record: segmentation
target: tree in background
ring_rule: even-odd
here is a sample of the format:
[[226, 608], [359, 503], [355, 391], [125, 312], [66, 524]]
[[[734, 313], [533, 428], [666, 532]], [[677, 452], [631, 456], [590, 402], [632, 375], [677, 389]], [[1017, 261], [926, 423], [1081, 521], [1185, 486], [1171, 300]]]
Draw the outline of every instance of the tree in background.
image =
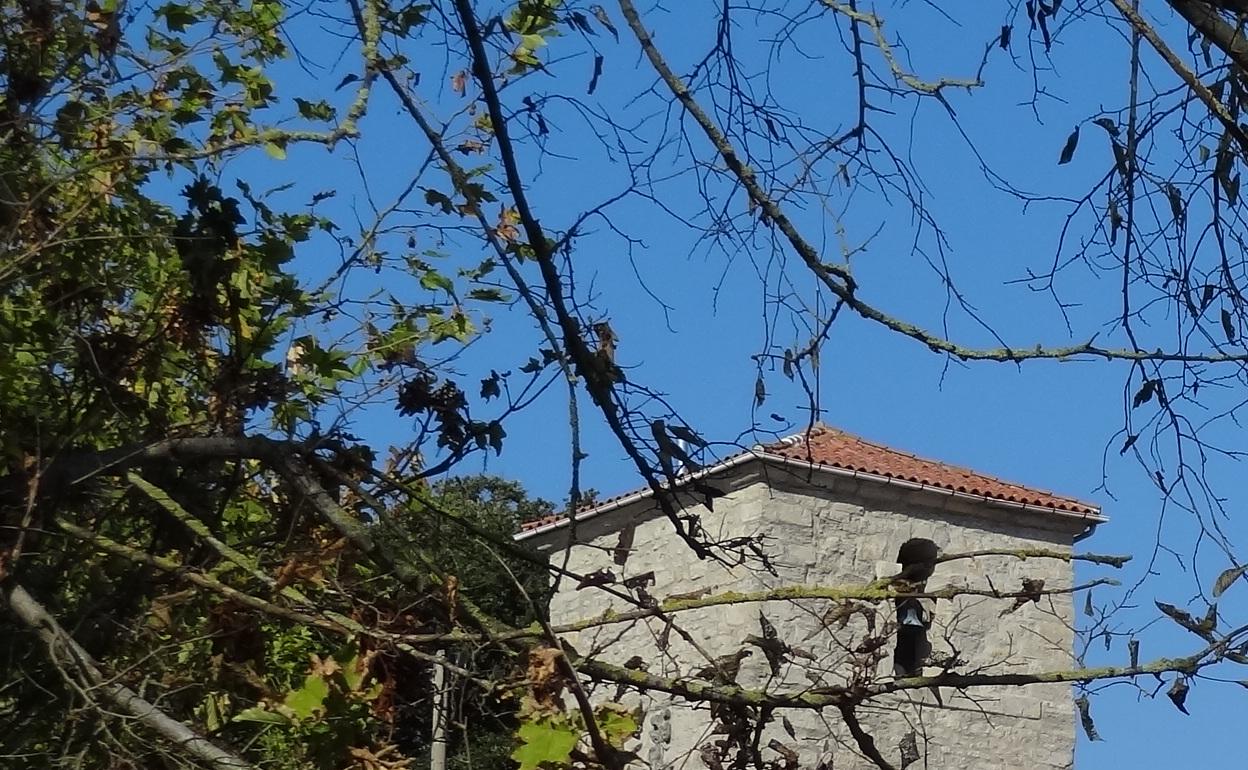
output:
[[[1239, 183], [1247, 146], [1241, 4], [1198, 0], [1017, 3], [990, 10], [832, 0], [661, 8], [537, 0], [506, 2], [72, 2], [0, 0], [0, 587], [4, 588], [0, 747], [15, 767], [406, 767], [426, 748], [430, 665], [455, 678], [456, 762], [491, 765], [505, 749], [522, 766], [623, 766], [637, 716], [583, 698], [586, 682], [656, 688], [689, 700], [743, 705], [752, 694], [650, 679], [565, 648], [542, 616], [544, 576], [612, 591], [604, 576], [573, 575], [513, 546], [507, 534], [518, 518], [553, 511], [505, 481], [445, 475], [524, 441], [567, 466], [569, 509], [587, 502], [581, 475], [590, 436], [609, 436], [657, 499], [674, 530], [700, 557], [765, 568], [765, 542], [719, 542], [665, 485], [678, 470], [796, 424], [771, 409], [780, 398], [801, 397], [812, 421], [820, 414], [820, 369], [834, 328], [869, 328], [954, 364], [1033, 366], [1038, 361], [1083, 361], [1123, 380], [1122, 429], [1106, 447], [1146, 467], [1164, 504], [1189, 517], [1200, 588], [1189, 608], [1158, 604], [1165, 617], [1119, 621], [1134, 593], [1094, 610], [1088, 637], [1132, 645], [1124, 665], [1061, 673], [1093, 694], [1104, 682], [1130, 681], [1151, 695], [1155, 674], [1178, 707], [1204, 675], [1242, 679], [1248, 633], [1218, 602], [1244, 575], [1213, 468], [1241, 455], [1248, 312]], [[679, 308], [639, 299], [651, 283], [617, 293], [649, 231], [660, 223], [717, 262], [700, 286], [752, 285], [763, 327], [744, 395], [750, 429], [736, 436], [702, 435], [678, 416], [638, 340]], [[1021, 296], [1047, 298], [1051, 326], [1029, 326], [1030, 305], [989, 318], [961, 283], [996, 273], [988, 260], [960, 266], [947, 227], [979, 218], [990, 194], [1013, 205], [1014, 231], [1057, 241], [1050, 255], [1016, 269]], [[1094, 173], [1053, 195], [1013, 183], [996, 149], [974, 143], [979, 130], [1047, 142], [1016, 163], [1087, 164]], [[952, 141], [964, 141], [984, 199], [951, 202], [938, 171]], [[1186, 643], [1166, 658], [1138, 659], [1138, 637], [1155, 619], [1180, 629]], [[1082, 97], [1094, 106], [1068, 134], [1033, 120], [1058, 99]], [[1004, 115], [976, 111], [995, 79], [1024, 85], [1023, 108]], [[378, 409], [394, 409], [414, 431], [400, 442], [358, 436]], [[1050, 71], [1078, 43], [1105, 55], [1073, 86]], [[783, 766], [785, 756], [746, 745], [724, 763]], [[871, 695], [844, 691], [826, 705], [849, 722]], [[1061, 206], [1059, 233], [1028, 231], [1037, 208]], [[902, 764], [857, 735], [857, 750], [883, 768]], [[556, 398], [567, 424], [525, 421]], [[350, 181], [321, 173], [327, 158], [352, 164]], [[905, 254], [897, 261], [865, 259], [868, 247]]]

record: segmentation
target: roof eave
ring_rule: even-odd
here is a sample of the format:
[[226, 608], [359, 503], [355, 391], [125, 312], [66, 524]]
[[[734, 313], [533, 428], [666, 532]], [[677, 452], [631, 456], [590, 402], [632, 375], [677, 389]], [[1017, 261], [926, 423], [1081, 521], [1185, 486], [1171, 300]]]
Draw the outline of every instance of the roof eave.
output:
[[[525, 540], [537, 535], [555, 530], [609, 513], [654, 495], [654, 490], [648, 487], [610, 501], [601, 505], [545, 525], [522, 531], [513, 536], [513, 540], [518, 541]], [[676, 486], [681, 487], [691, 481], [703, 478], [743, 464], [754, 459], [759, 459], [759, 453], [744, 452], [728, 458], [714, 465], [681, 476], [676, 479]], [[664, 484], [662, 488], [670, 488], [670, 484]]]

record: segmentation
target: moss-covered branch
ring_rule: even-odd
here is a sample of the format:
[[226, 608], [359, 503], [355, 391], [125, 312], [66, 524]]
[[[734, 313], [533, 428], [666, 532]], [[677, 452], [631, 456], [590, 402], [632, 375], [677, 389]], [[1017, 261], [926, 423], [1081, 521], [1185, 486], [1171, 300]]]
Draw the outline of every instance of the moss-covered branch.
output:
[[126, 477], [129, 482], [141, 491], [150, 499], [185, 526], [225, 559], [266, 585], [274, 588], [277, 581], [260, 569], [257, 563], [215, 536], [205, 524], [189, 512], [166, 492], [137, 473], [129, 472]]
[[785, 708], [816, 710], [861, 702], [890, 693], [936, 687], [948, 687], [958, 689], [1064, 683], [1084, 683], [1114, 679], [1126, 679], [1142, 675], [1158, 675], [1172, 672], [1190, 675], [1221, 660], [1211, 647], [1191, 656], [1175, 658], [1161, 658], [1138, 666], [1089, 668], [1028, 673], [992, 673], [960, 674], [949, 672], [934, 676], [912, 677], [851, 688], [837, 685], [797, 690], [772, 691], [746, 688], [736, 685], [719, 685], [697, 679], [657, 676], [644, 671], [633, 670], [596, 660], [576, 660], [577, 668], [593, 678], [671, 694], [695, 701], [708, 701], [750, 707]]
[[[1118, 585], [1118, 580], [1100, 578], [1075, 586], [1035, 590], [1007, 591], [950, 586], [926, 592], [910, 592], [898, 590], [886, 580], [863, 585], [837, 586], [788, 586], [751, 592], [730, 591], [708, 596], [671, 599], [660, 602], [657, 606], [621, 611], [608, 610], [600, 615], [554, 626], [555, 633], [571, 633], [650, 618], [658, 618], [677, 613], [728, 605], [800, 600], [815, 600], [884, 602], [899, 598], [921, 598], [937, 600], [951, 600], [960, 596], [974, 596], [1005, 600], [1033, 598], [1074, 593], [1102, 585]], [[476, 642], [486, 640], [478, 635], [458, 632], [443, 634], [409, 635], [402, 637], [412, 643], [445, 642]], [[545, 632], [535, 624], [527, 628], [508, 631], [492, 637], [492, 641], [508, 641], [513, 639], [539, 637]]]
[[1133, 558], [1128, 555], [1078, 554], [1065, 551], [1039, 548], [1021, 548], [1019, 549], [988, 549], [960, 552], [940, 556], [936, 561], [940, 563], [957, 560], [993, 556], [1011, 557], [1022, 560], [1036, 558], [1053, 559], [1068, 562], [1080, 561], [1095, 564], [1121, 568]]

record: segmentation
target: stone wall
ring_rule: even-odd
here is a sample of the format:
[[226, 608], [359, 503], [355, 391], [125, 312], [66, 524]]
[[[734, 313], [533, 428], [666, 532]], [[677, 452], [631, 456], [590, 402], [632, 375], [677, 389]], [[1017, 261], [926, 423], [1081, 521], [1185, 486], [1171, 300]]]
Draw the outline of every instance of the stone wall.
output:
[[[645, 590], [659, 599], [690, 592], [747, 591], [798, 584], [831, 586], [861, 584], [896, 571], [897, 546], [910, 537], [931, 537], [945, 552], [1042, 547], [1066, 551], [1081, 526], [1060, 517], [958, 501], [953, 497], [752, 462], [716, 481], [736, 488], [709, 512], [701, 508], [704, 527], [716, 538], [763, 534], [778, 576], [752, 566], [729, 567], [694, 556], [648, 499], [576, 524], [574, 545], [566, 552], [567, 530], [534, 537], [556, 560], [581, 574], [608, 567], [622, 578], [653, 571], [656, 583]], [[1035, 685], [966, 692], [942, 691], [943, 707], [926, 690], [882, 698], [864, 705], [859, 717], [886, 758], [898, 764], [900, 739], [913, 730], [922, 759], [911, 767], [975, 770], [1068, 768], [1073, 760], [1075, 716], [1069, 685]], [[760, 650], [744, 660], [738, 680], [742, 686], [789, 690], [845, 682], [858, 646], [868, 637], [866, 619], [857, 615], [843, 628], [824, 629], [818, 620], [832, 603], [826, 599], [722, 606], [678, 613], [672, 630], [656, 619], [592, 629], [568, 637], [578, 650], [619, 664], [639, 655], [658, 676], [690, 676], [707, 665], [706, 658], [738, 651], [747, 635], [760, 635], [760, 610], [785, 640], [814, 658], [797, 658], [774, 677]], [[1060, 594], [1002, 615], [1012, 601], [967, 596], [937, 603], [931, 638], [935, 654], [957, 652], [963, 673], [1036, 671], [1072, 668], [1073, 616], [1072, 598]], [[711, 713], [657, 693], [643, 695], [600, 686], [593, 696], [643, 708], [645, 727], [637, 753], [653, 768], [703, 768], [698, 748], [723, 736], [711, 735]], [[773, 738], [799, 752], [802, 768], [872, 768], [849, 737], [838, 711], [785, 711], [795, 740], [777, 717], [759, 744], [765, 746]], [[942, 563], [928, 583], [929, 590], [950, 585], [1016, 591], [1024, 577], [1043, 579], [1048, 589], [1072, 585], [1070, 564], [1058, 560], [988, 557]], [[630, 608], [601, 591], [565, 585], [550, 605], [555, 624]], [[891, 641], [875, 675], [891, 678]], [[615, 561], [615, 551], [632, 539], [623, 567]], [[880, 606], [879, 624], [892, 614], [892, 606]]]

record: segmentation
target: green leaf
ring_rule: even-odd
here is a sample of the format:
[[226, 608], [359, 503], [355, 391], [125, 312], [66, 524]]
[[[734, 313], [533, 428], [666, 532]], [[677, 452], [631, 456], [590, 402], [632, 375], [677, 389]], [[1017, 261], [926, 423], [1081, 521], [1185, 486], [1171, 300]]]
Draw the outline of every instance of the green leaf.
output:
[[311, 120], [331, 120], [335, 117], [336, 113], [335, 109], [325, 100], [319, 100], [314, 102], [296, 97], [294, 101], [301, 117]]
[[321, 676], [308, 676], [300, 688], [289, 693], [284, 701], [284, 705], [291, 710], [297, 719], [302, 720], [309, 719], [318, 711], [323, 709], [324, 702], [329, 693], [328, 683]]
[[291, 724], [288, 718], [277, 712], [258, 707], [253, 707], [244, 710], [235, 715], [231, 720], [234, 722], [251, 722], [267, 724], [284, 725]]
[[613, 746], [620, 747], [627, 738], [636, 733], [639, 728], [636, 715], [621, 704], [615, 703], [607, 703], [597, 708], [595, 718], [602, 734]]
[[181, 32], [200, 19], [191, 11], [188, 5], [176, 3], [169, 3], [156, 11], [155, 16], [164, 18], [168, 30], [174, 32]]
[[476, 288], [469, 291], [468, 296], [469, 299], [488, 302], [494, 302], [507, 301], [509, 298], [507, 294], [500, 289], [494, 288]]
[[500, 376], [497, 372], [492, 370], [490, 378], [485, 378], [481, 380], [481, 387], [480, 394], [483, 399], [488, 401], [491, 397], [498, 397], [501, 395], [500, 384]]
[[556, 33], [553, 27], [558, 20], [556, 9], [560, 4], [561, 0], [521, 0], [509, 16], [506, 23], [508, 28], [526, 36], [530, 35], [541, 36], [537, 33]]
[[474, 206], [481, 202], [495, 202], [497, 199], [492, 193], [485, 189], [483, 184], [475, 182], [469, 182], [463, 184], [460, 191], [469, 206]]
[[269, 29], [277, 26], [280, 22], [284, 15], [284, 9], [282, 3], [271, 0], [255, 0], [252, 5], [252, 13], [256, 20], [262, 28]]
[[579, 734], [570, 724], [564, 723], [557, 724], [548, 718], [535, 722], [531, 721], [521, 724], [518, 731], [518, 736], [522, 743], [512, 754], [510, 758], [519, 763], [519, 770], [538, 770], [543, 763], [562, 764], [567, 762], [571, 752], [577, 742]]
[[341, 666], [341, 675], [348, 691], [353, 692], [360, 690], [368, 671], [361, 658], [355, 645], [351, 644], [345, 646], [334, 656]]
[[400, 38], [405, 38], [413, 27], [423, 24], [426, 20], [426, 14], [433, 7], [429, 4], [412, 4], [401, 10], [383, 10], [383, 18], [389, 23], [387, 28]]
[[216, 732], [224, 723], [222, 712], [222, 701], [228, 702], [228, 696], [215, 694], [209, 694], [201, 705], [199, 711], [205, 727], [210, 732]]
[[266, 142], [264, 146], [265, 151], [272, 157], [278, 160], [285, 160], [287, 156], [285, 148], [281, 144], [274, 142]]
[[497, 456], [501, 454], [503, 439], [507, 436], [502, 424], [496, 420], [490, 422], [487, 429], [488, 440], [490, 445], [495, 451]]
[[453, 294], [454, 288], [452, 280], [448, 277], [435, 270], [428, 270], [421, 276], [420, 281], [421, 287], [430, 290], [435, 290], [440, 289], [449, 294]]
[[442, 209], [443, 213], [451, 214], [454, 210], [453, 203], [449, 197], [440, 191], [430, 188], [425, 188], [425, 200], [427, 204], [437, 206]]

